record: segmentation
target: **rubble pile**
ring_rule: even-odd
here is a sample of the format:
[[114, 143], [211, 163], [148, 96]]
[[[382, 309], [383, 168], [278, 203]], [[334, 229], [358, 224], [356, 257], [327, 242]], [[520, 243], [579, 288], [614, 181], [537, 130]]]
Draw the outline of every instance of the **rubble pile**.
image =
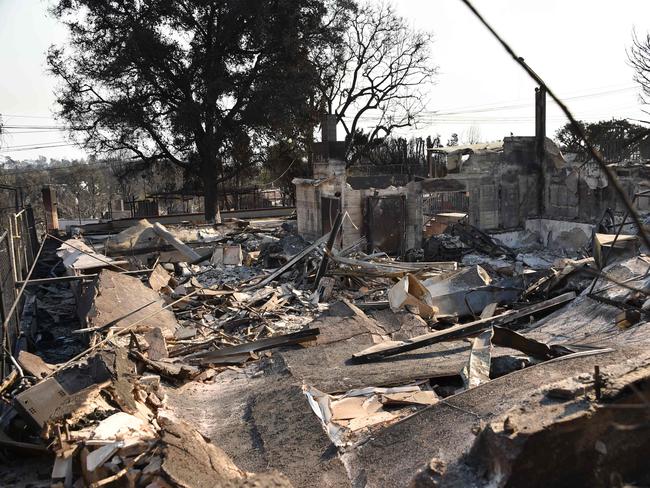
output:
[[[650, 259], [627, 245], [617, 254], [606, 250], [589, 257], [582, 249], [570, 257], [509, 247], [466, 223], [452, 224], [446, 234], [434, 235], [422, 253], [407, 253], [409, 259], [392, 258], [361, 239], [343, 248], [336, 240], [342, 220], [338, 218], [331, 232], [311, 243], [298, 236], [292, 222], [227, 222], [211, 231], [142, 223], [108, 239], [67, 238], [49, 258], [57, 263], [49, 277], [34, 286], [27, 299], [21, 327], [24, 340], [10, 374], [2, 380], [1, 447], [17, 455], [39, 455], [52, 465], [46, 479], [31, 479], [32, 486], [133, 486], [152, 487], [265, 486], [502, 486], [536, 478], [534, 452], [538, 452], [539, 466], [552, 466], [566, 477], [598, 485], [615, 471], [621, 480], [644, 480], [632, 462], [618, 453], [610, 460], [610, 444], [636, 460], [648, 443], [635, 437], [628, 447], [607, 422], [631, 429], [640, 418], [610, 407], [644, 398], [650, 371], [647, 328]], [[593, 457], [591, 463], [543, 457], [544, 442], [558, 447], [579, 436]], [[620, 249], [607, 238], [596, 238], [594, 245]], [[607, 253], [607, 265], [601, 270], [597, 262]]]

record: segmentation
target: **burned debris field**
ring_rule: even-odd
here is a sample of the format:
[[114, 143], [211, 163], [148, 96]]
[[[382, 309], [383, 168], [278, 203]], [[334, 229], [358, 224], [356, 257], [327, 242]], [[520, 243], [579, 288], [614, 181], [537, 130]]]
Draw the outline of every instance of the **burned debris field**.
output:
[[[3, 18], [40, 25], [44, 36], [18, 47], [24, 59], [0, 47], [0, 66], [46, 66], [34, 83], [46, 98], [33, 97], [20, 69], [15, 74], [25, 95], [15, 96], [0, 82], [0, 487], [245, 488], [650, 487], [650, 128], [645, 118], [650, 88], [650, 8], [639, 0], [622, 6], [579, 0], [562, 8], [511, 0], [450, 0], [435, 7], [405, 0], [151, 1], [100, 2], [52, 0], [37, 7], [9, 0], [0, 4], [0, 42]], [[560, 45], [567, 23], [592, 44], [569, 68]], [[609, 40], [576, 23], [588, 9], [608, 23]], [[529, 44], [548, 20], [558, 18], [557, 38]], [[613, 66], [606, 76], [590, 56], [593, 51]], [[505, 100], [522, 86], [526, 99]]]

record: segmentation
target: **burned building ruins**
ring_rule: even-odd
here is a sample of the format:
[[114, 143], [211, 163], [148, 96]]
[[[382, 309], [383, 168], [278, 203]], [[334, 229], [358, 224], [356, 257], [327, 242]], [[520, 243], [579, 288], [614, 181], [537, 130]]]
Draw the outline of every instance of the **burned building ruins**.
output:
[[[442, 233], [449, 222], [465, 219], [472, 225], [491, 234], [502, 234], [502, 239], [516, 239], [518, 233], [531, 231], [543, 245], [566, 245], [565, 237], [570, 238], [574, 248], [585, 246], [590, 240], [592, 230], [607, 212], [623, 212], [624, 208], [603, 172], [595, 162], [577, 162], [569, 154], [564, 156], [553, 141], [543, 136], [510, 136], [499, 142], [459, 146], [428, 148], [428, 177], [410, 177], [405, 174], [376, 174], [369, 176], [354, 176], [346, 167], [344, 142], [336, 140], [336, 127], [333, 123], [322, 135], [322, 142], [315, 144], [313, 179], [295, 178], [298, 230], [304, 238], [315, 239], [329, 232], [339, 210], [346, 215], [341, 230], [341, 243], [346, 246], [366, 236], [369, 248], [376, 248], [393, 255], [403, 255], [408, 249], [418, 249], [431, 232]], [[645, 163], [635, 161], [613, 164], [612, 168], [625, 190], [641, 211], [650, 211], [650, 199], [642, 193], [650, 188], [650, 167]]]
[[[650, 150], [650, 128], [636, 125], [630, 138], [619, 135], [632, 125], [625, 119], [607, 136], [626, 151], [606, 159], [581, 129], [573, 145], [546, 137], [546, 96], [562, 103], [524, 60], [507, 50], [535, 84], [535, 131], [493, 142], [460, 144], [455, 133], [444, 147], [439, 140], [372, 138], [408, 127], [423, 106], [417, 89], [438, 73], [424, 49], [432, 37], [413, 30], [389, 3], [266, 1], [103, 2], [59, 0], [51, 10], [68, 26], [72, 42], [49, 51], [50, 68], [64, 83], [60, 126], [26, 125], [26, 131], [71, 132], [88, 147], [119, 152], [119, 161], [98, 161], [103, 171], [80, 174], [90, 163], [53, 166], [42, 158], [37, 182], [25, 193], [20, 185], [0, 184], [0, 357], [0, 485], [21, 488], [513, 488], [650, 486], [648, 420], [650, 413]], [[371, 147], [355, 152], [337, 137], [337, 122]], [[324, 109], [320, 141], [311, 144], [314, 111]], [[313, 99], [325, 83], [343, 102]], [[650, 96], [650, 34], [642, 73]], [[93, 202], [85, 215], [77, 197], [83, 191]], [[374, 132], [367, 136], [356, 122], [373, 119]], [[108, 213], [95, 201], [104, 185]], [[146, 170], [128, 179], [134, 159]], [[154, 168], [175, 165], [171, 178]], [[315, 61], [344, 65], [315, 69]], [[582, 128], [567, 109], [572, 130]], [[124, 179], [104, 177], [117, 168]], [[161, 186], [146, 185], [155, 174]], [[472, 64], [472, 76], [485, 73]]]

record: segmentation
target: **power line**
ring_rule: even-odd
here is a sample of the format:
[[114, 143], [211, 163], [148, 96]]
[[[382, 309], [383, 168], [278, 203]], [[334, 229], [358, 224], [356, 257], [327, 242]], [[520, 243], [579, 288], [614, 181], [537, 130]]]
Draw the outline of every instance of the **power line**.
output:
[[110, 167], [110, 163], [101, 161], [102, 162], [82, 163], [74, 163], [67, 165], [58, 165], [50, 167], [32, 167], [20, 169], [8, 170], [0, 170], [0, 175], [9, 176], [25, 174], [44, 171], [50, 172], [61, 171], [74, 171], [82, 167], [90, 167], [96, 169], [104, 169]]
[[65, 143], [67, 144], [46, 145], [30, 147], [26, 147], [15, 149], [10, 149], [4, 148], [6, 149], [0, 149], [0, 152], [17, 152], [22, 151], [33, 150], [53, 148], [73, 146], [77, 144], [71, 143]]
[[10, 149], [14, 148], [15, 149], [19, 148], [36, 146], [43, 145], [52, 144], [67, 143], [71, 141], [61, 140], [54, 140], [56, 141], [51, 141], [35, 142], [27, 144], [16, 145], [10, 146], [5, 146], [4, 149]]
[[18, 114], [14, 114], [0, 113], [0, 117], [6, 117], [27, 118], [42, 118], [47, 119], [54, 120], [56, 119], [52, 116], [40, 115], [32, 115]]
[[[443, 109], [438, 111], [430, 110], [425, 110], [420, 113], [418, 117], [421, 120], [428, 117], [431, 118], [435, 117], [442, 122], [446, 118], [459, 116], [461, 120], [470, 120], [470, 118], [463, 119], [462, 116], [478, 113], [485, 113], [526, 108], [532, 108], [533, 104], [532, 101], [522, 103], [517, 101], [488, 104], [476, 106], [467, 106], [456, 109]], [[565, 98], [565, 100], [575, 100], [589, 98], [596, 98], [619, 92], [627, 91], [639, 88], [633, 85], [633, 86], [620, 87], [591, 93], [584, 93]], [[516, 122], [516, 121], [533, 120], [533, 116], [502, 116], [493, 121], [499, 121], [506, 120]], [[380, 115], [363, 115], [361, 118], [365, 121], [379, 121], [384, 118]], [[474, 116], [471, 120], [476, 121], [493, 122], [492, 118], [481, 119]], [[344, 119], [351, 120], [355, 117], [345, 117]], [[611, 114], [605, 114], [601, 117], [607, 117]], [[631, 105], [628, 107], [636, 107], [639, 105]], [[456, 118], [448, 120], [456, 121]], [[550, 103], [555, 103], [552, 99]]]
[[5, 129], [65, 129], [65, 126], [59, 125], [21, 125], [8, 124], [1, 126]]
[[4, 131], [3, 134], [11, 135], [18, 134], [41, 134], [46, 133], [63, 132], [67, 130], [65, 129], [35, 129], [33, 130], [29, 130], [21, 131], [23, 130], [13, 131], [15, 130]]
[[650, 248], [650, 239], [642, 223], [638, 212], [620, 183], [617, 177], [587, 136], [585, 130], [577, 121], [572, 113], [566, 105], [545, 82], [512, 48], [495, 30], [483, 17], [476, 9], [470, 0], [461, 0], [475, 16], [501, 45], [503, 48], [522, 69], [529, 75], [532, 80], [545, 90], [549, 97], [554, 100], [566, 116], [591, 154], [605, 174], [609, 182], [617, 195], [623, 203], [628, 213], [632, 218], [645, 245]]
[[[438, 111], [431, 111], [431, 113], [442, 115], [473, 113], [504, 110], [518, 108], [525, 108], [533, 106], [532, 99], [530, 103], [525, 102], [519, 103], [513, 102], [505, 104], [491, 104], [474, 107], [466, 107], [458, 109], [450, 109]], [[574, 100], [588, 98], [601, 97], [609, 94], [626, 91], [634, 89], [638, 89], [638, 86], [629, 86], [627, 87], [591, 93], [583, 94], [564, 98], [566, 100]]]

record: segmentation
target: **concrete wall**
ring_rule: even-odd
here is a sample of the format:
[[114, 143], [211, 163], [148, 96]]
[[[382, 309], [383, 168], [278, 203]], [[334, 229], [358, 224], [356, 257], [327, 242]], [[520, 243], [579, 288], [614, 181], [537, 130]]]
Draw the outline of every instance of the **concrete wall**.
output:
[[339, 164], [315, 166], [315, 173], [320, 179], [307, 180], [303, 179], [294, 180], [296, 191], [298, 232], [307, 239], [314, 240], [322, 235], [321, 198], [340, 198], [342, 212], [349, 214], [343, 221], [341, 242], [342, 246], [348, 246], [367, 234], [367, 199], [371, 196], [392, 196], [403, 195], [405, 199], [405, 227], [404, 250], [421, 247], [423, 221], [422, 206], [422, 191], [420, 182], [411, 182], [404, 186], [390, 186], [383, 188], [373, 188], [373, 184], [377, 183], [383, 186], [383, 182], [372, 177], [366, 181], [368, 188], [358, 188], [364, 185], [364, 179], [355, 178], [356, 189], [347, 183]]
[[[541, 165], [537, 162], [534, 137], [506, 137], [501, 151], [486, 151], [474, 153], [461, 163], [458, 172], [448, 174], [445, 178], [412, 182], [399, 186], [403, 181], [394, 176], [347, 177], [345, 163], [340, 160], [318, 159], [313, 167], [315, 180], [296, 184], [299, 232], [308, 239], [314, 239], [322, 235], [321, 197], [336, 197], [341, 199], [341, 208], [350, 215], [343, 222], [343, 245], [347, 245], [366, 234], [366, 203], [369, 196], [406, 195], [406, 249], [421, 247], [423, 225], [422, 202], [423, 185], [427, 192], [444, 181], [469, 193], [469, 223], [489, 232], [499, 232], [528, 229], [540, 233], [540, 238], [544, 245], [559, 247], [580, 247], [591, 238], [591, 224], [598, 222], [607, 207], [623, 213], [623, 207], [601, 170], [594, 164], [571, 164], [564, 159], [555, 144], [547, 139], [544, 160]], [[638, 191], [650, 188], [650, 169], [644, 166], [620, 167], [615, 168], [622, 186], [631, 198]], [[650, 211], [650, 198], [640, 198], [636, 204], [641, 211]]]
[[587, 246], [591, 238], [594, 226], [591, 224], [559, 220], [545, 219], [531, 219], [526, 221], [525, 227], [527, 231], [538, 233], [541, 244], [546, 247], [554, 249], [570, 249], [574, 250]]
[[539, 215], [539, 208], [542, 196], [541, 172], [536, 162], [534, 137], [510, 137], [504, 139], [503, 152], [474, 153], [462, 164], [459, 173], [451, 173], [446, 177], [461, 182], [466, 186], [470, 200], [469, 219], [471, 224], [488, 231], [496, 231], [510, 229], [522, 228], [527, 217]]
[[[609, 183], [603, 171], [594, 162], [585, 164], [569, 164], [550, 175], [548, 184], [545, 216], [553, 218], [570, 219], [590, 223], [595, 223], [599, 221], [608, 207], [620, 214], [625, 213], [626, 209], [614, 189]], [[650, 170], [642, 165], [626, 167], [621, 166], [613, 168], [622, 187], [631, 200], [637, 192], [647, 189], [649, 185]], [[650, 198], [640, 197], [636, 203], [636, 207], [643, 212], [650, 211]]]
[[306, 182], [295, 183], [296, 192], [297, 225], [299, 234], [306, 239], [311, 240], [317, 239], [321, 234], [321, 229], [320, 192], [319, 188], [313, 184]]

